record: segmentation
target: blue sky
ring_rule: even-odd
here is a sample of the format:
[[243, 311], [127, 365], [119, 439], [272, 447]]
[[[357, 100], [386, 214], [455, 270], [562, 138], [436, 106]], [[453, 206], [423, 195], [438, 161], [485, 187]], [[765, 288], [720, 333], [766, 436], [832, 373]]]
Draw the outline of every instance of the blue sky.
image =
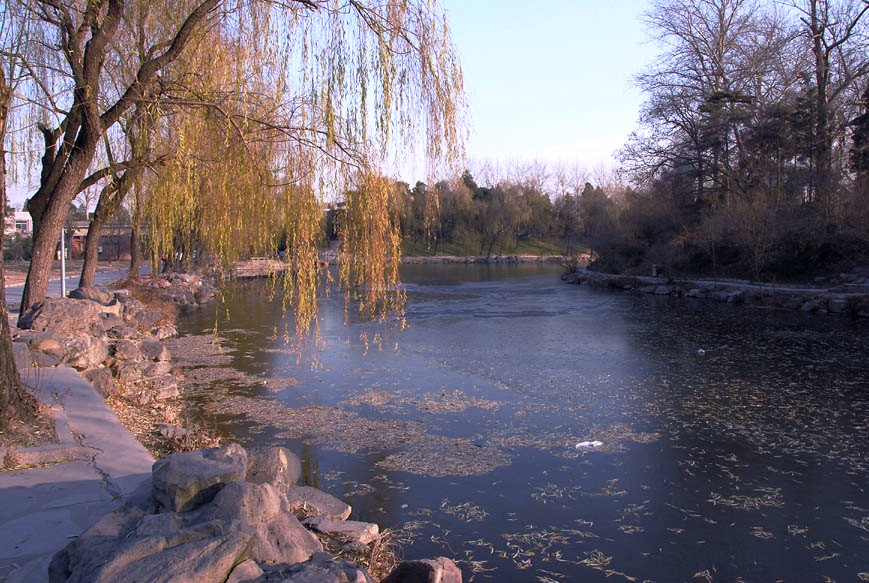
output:
[[641, 70], [654, 56], [655, 47], [649, 43], [640, 15], [648, 6], [648, 0], [542, 0], [535, 2], [512, 0], [442, 0], [463, 65], [472, 126], [467, 152], [471, 158], [501, 160], [577, 161], [590, 168], [601, 163], [615, 164], [611, 154], [623, 144], [636, 123], [642, 96], [631, 84], [631, 76]]

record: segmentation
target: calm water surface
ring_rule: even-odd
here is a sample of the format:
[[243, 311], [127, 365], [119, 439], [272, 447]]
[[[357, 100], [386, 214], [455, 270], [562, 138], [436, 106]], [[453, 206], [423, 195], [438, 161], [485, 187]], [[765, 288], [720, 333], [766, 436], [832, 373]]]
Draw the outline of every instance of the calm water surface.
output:
[[[301, 440], [281, 438], [281, 432], [243, 416], [217, 415], [218, 429], [246, 445], [281, 444], [303, 457], [305, 481], [352, 503], [355, 518], [403, 530], [413, 540], [404, 549], [408, 559], [447, 555], [460, 562], [466, 581], [682, 581], [869, 581], [869, 327], [866, 322], [603, 291], [561, 283], [557, 269], [538, 266], [406, 266], [402, 274], [408, 294], [407, 331], [389, 333], [381, 349], [365, 348], [359, 334], [371, 327], [356, 321], [345, 327], [343, 299], [337, 294], [322, 300], [320, 327], [327, 344], [316, 369], [288, 354], [274, 332], [281, 319], [280, 307], [266, 302], [261, 289], [249, 286], [229, 294], [229, 317], [219, 324], [234, 368], [264, 377], [297, 379], [299, 383], [277, 393], [253, 386], [237, 386], [234, 391], [295, 406], [336, 406], [372, 419], [403, 419], [422, 423], [431, 435], [470, 439], [473, 443], [502, 450], [510, 462], [482, 475], [436, 477], [382, 469], [375, 464], [395, 452], [366, 449], [352, 455]], [[422, 396], [456, 392], [498, 407], [471, 407], [459, 412], [435, 412], [419, 406]], [[205, 311], [184, 316], [181, 333], [200, 333], [213, 329], [216, 315]], [[346, 402], [371, 391], [401, 397], [385, 407]], [[576, 443], [594, 438], [605, 442], [598, 451], [577, 450]]]

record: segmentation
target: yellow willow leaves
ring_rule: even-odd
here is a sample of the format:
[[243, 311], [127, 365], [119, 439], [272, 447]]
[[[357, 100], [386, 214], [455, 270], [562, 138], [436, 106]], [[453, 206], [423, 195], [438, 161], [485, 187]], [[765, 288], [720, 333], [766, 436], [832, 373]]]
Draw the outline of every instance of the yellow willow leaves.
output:
[[340, 268], [341, 282], [348, 293], [348, 297], [357, 301], [360, 313], [367, 318], [383, 320], [390, 311], [402, 311], [404, 303], [404, 294], [399, 285], [400, 244], [401, 240], [398, 222], [394, 215], [396, 190], [392, 181], [382, 176], [366, 172], [357, 188], [348, 192], [345, 201], [345, 216], [341, 224], [342, 248]]
[[318, 246], [323, 239], [323, 208], [311, 189], [305, 188], [301, 189], [289, 188], [285, 191], [285, 207], [284, 222], [287, 241], [285, 260], [290, 264], [282, 279], [284, 290], [284, 308], [288, 308], [288, 301], [295, 310], [295, 342], [301, 342], [313, 328], [315, 338], [319, 340], [319, 327], [317, 321], [317, 293], [320, 270], [320, 262]]
[[173, 95], [159, 133], [175, 154], [151, 184], [146, 220], [150, 226], [152, 260], [182, 249], [188, 256], [195, 250], [227, 269], [232, 261], [258, 255], [275, 256], [281, 241], [286, 241], [288, 265], [282, 282], [285, 306], [293, 308], [296, 339], [317, 328], [317, 295], [321, 278], [329, 273], [320, 266], [325, 201], [338, 202], [342, 212], [341, 226], [340, 283], [365, 318], [385, 321], [390, 310], [402, 310], [404, 298], [399, 286], [400, 243], [393, 182], [378, 172], [386, 158], [399, 153], [412, 159], [422, 150], [431, 175], [450, 166], [462, 156], [461, 131], [464, 103], [461, 69], [436, 0], [385, 0], [376, 2], [325, 0], [271, 4], [256, 1], [229, 5], [197, 45], [162, 78]]

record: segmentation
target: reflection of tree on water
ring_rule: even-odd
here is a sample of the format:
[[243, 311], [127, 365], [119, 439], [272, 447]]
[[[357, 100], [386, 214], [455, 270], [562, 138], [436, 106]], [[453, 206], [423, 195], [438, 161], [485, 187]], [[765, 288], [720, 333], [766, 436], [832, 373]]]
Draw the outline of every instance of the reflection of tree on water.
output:
[[[402, 526], [413, 540], [406, 552], [416, 555], [446, 554], [463, 559], [462, 568], [477, 581], [498, 580], [506, 572], [515, 581], [576, 580], [598, 571], [616, 579], [688, 580], [704, 571], [727, 580], [801, 579], [806, 576], [853, 580], [860, 557], [866, 555], [866, 443], [859, 436], [867, 415], [866, 335], [852, 329], [860, 323], [706, 305], [701, 310], [559, 284], [556, 275], [514, 279], [522, 270], [511, 270], [470, 283], [438, 283], [430, 272], [408, 280], [410, 329], [398, 336], [399, 347], [363, 355], [354, 327], [343, 328], [343, 301], [334, 297], [334, 317], [324, 313], [323, 333], [330, 340], [315, 371], [300, 365], [270, 338], [275, 319], [257, 301], [233, 306], [234, 325], [257, 333], [245, 336], [228, 334], [246, 356], [232, 360], [249, 371], [232, 382], [250, 385], [225, 397], [211, 393], [207, 406], [243, 412], [268, 429], [249, 438], [299, 448], [311, 461], [310, 479], [336, 495], [348, 497], [356, 510], [387, 529]], [[478, 457], [468, 462], [435, 453], [458, 442]], [[429, 460], [455, 464], [452, 475], [438, 476]], [[574, 444], [598, 438], [606, 448], [580, 452]], [[499, 452], [505, 461], [468, 472], [487, 459], [486, 452]], [[271, 381], [289, 377], [299, 382], [276, 392]]]

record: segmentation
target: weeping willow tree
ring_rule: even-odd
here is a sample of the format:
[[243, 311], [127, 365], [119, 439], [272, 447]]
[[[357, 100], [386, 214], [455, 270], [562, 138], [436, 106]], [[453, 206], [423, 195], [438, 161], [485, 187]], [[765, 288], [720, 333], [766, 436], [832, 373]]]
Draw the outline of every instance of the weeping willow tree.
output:
[[455, 161], [461, 155], [462, 75], [437, 3], [400, 0], [378, 4], [322, 2], [263, 12], [256, 19], [228, 18], [226, 25], [215, 29], [170, 72], [164, 100], [173, 110], [162, 129], [164, 141], [172, 144], [176, 155], [150, 184], [144, 216], [149, 228], [151, 262], [180, 248], [189, 257], [194, 250], [227, 268], [232, 261], [253, 255], [273, 255], [283, 239], [286, 243], [285, 299], [294, 311], [297, 337], [306, 334], [316, 322], [316, 300], [321, 274], [318, 247], [322, 241], [325, 204], [344, 198], [340, 281], [366, 317], [379, 319], [403, 304], [398, 279], [400, 248], [394, 182], [384, 176], [381, 165], [396, 152], [426, 155], [431, 173]]
[[[117, 175], [100, 152], [105, 139], [143, 101], [151, 100], [169, 115], [166, 138], [175, 146], [179, 162], [159, 179], [172, 185], [163, 188], [161, 228], [172, 229], [189, 211], [175, 211], [173, 206], [189, 204], [219, 221], [203, 242], [221, 259], [232, 255], [230, 248], [249, 237], [239, 234], [257, 220], [250, 214], [221, 215], [210, 201], [225, 200], [230, 187], [239, 198], [286, 200], [276, 189], [323, 200], [376, 173], [390, 153], [424, 152], [432, 164], [447, 162], [459, 154], [462, 104], [462, 77], [443, 14], [436, 0], [390, 0], [377, 2], [320, 0], [263, 1], [195, 0], [168, 3], [137, 0], [22, 2], [26, 16], [37, 22], [35, 44], [61, 46], [52, 63], [27, 63], [33, 75], [27, 96], [44, 112], [34, 141], [44, 140], [40, 186], [28, 203], [37, 226], [32, 263], [22, 302], [22, 312], [44, 297], [51, 259], [70, 202], [83, 188]], [[206, 144], [195, 133], [207, 114], [208, 136], [225, 135]], [[359, 220], [385, 220], [366, 215]], [[295, 201], [290, 208], [308, 207]], [[295, 218], [284, 226], [298, 226]], [[182, 158], [195, 151], [192, 161]]]
[[[21, 314], [45, 297], [56, 245], [72, 201], [83, 190], [117, 178], [124, 161], [112, 163], [105, 149], [118, 127], [141, 105], [163, 116], [155, 125], [160, 141], [154, 151], [175, 153], [157, 175], [135, 181], [137, 200], [151, 199], [149, 217], [159, 245], [177, 234], [196, 232], [203, 250], [223, 263], [245, 251], [273, 244], [276, 233], [285, 231], [291, 244], [290, 297], [303, 323], [314, 318], [317, 272], [315, 249], [325, 200], [352, 189], [371, 201], [385, 201], [379, 170], [390, 155], [425, 153], [431, 172], [461, 156], [462, 75], [438, 0], [6, 0], [2, 14], [23, 37], [19, 45], [3, 44], [3, 58], [21, 74], [9, 111], [14, 143], [24, 144], [10, 163], [16, 168], [38, 167], [39, 186], [27, 203], [35, 224], [33, 255], [21, 303]], [[354, 204], [348, 220], [360, 229], [344, 240], [344, 256], [354, 258], [343, 271], [347, 285], [363, 284], [384, 295], [394, 284], [397, 250], [381, 247], [391, 229], [396, 229], [385, 204]], [[11, 353], [4, 342], [0, 359], [11, 362]], [[369, 297], [366, 307], [387, 304]]]

